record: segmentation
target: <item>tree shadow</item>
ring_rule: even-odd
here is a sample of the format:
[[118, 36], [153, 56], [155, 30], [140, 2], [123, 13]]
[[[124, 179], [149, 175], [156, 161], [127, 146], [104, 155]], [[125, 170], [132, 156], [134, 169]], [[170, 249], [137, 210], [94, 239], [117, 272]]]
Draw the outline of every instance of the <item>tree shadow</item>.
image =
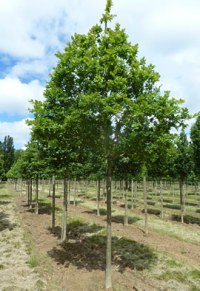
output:
[[11, 201], [3, 201], [5, 200], [1, 201], [0, 199], [0, 205], [6, 205], [11, 203]]
[[10, 230], [11, 231], [16, 225], [15, 223], [11, 223], [8, 218], [9, 218], [9, 215], [3, 212], [0, 212], [0, 231], [2, 231], [6, 229]]
[[[76, 200], [75, 202], [75, 206], [81, 205], [84, 201], [82, 200]], [[74, 205], [74, 200], [71, 199], [68, 203], [71, 205]]]
[[[87, 269], [88, 271], [97, 270], [105, 270], [106, 255], [106, 236], [101, 234], [94, 234], [90, 233], [90, 235], [81, 236], [75, 237], [74, 239], [70, 238], [68, 241], [62, 243], [48, 252], [48, 255], [57, 262], [58, 265], [62, 265], [67, 268], [71, 265], [75, 266], [79, 269]], [[142, 270], [150, 268], [151, 265], [156, 262], [157, 256], [151, 249], [144, 245], [128, 239], [124, 238], [115, 237], [112, 238], [112, 264], [115, 265], [120, 272], [124, 272], [127, 267], [133, 270]]]
[[[147, 211], [148, 214], [157, 215], [157, 216], [161, 214], [161, 210], [153, 208], [148, 208]], [[146, 211], [143, 209], [142, 212], [143, 213]]]
[[182, 209], [181, 208], [181, 206], [177, 204], [164, 204], [163, 207], [166, 208], [178, 210]]
[[[184, 215], [184, 223], [189, 224], [195, 224], [200, 225], [200, 218], [189, 215]], [[181, 215], [174, 214], [171, 216], [172, 220], [180, 222], [181, 220]]]
[[50, 227], [47, 228], [48, 230], [52, 235], [58, 239], [61, 239], [61, 227], [59, 226], [55, 226], [54, 228]]
[[173, 203], [173, 200], [171, 199], [163, 199], [163, 202], [166, 203]]
[[[107, 214], [107, 210], [105, 208], [101, 208], [99, 209], [100, 215], [101, 216], [105, 216]], [[93, 214], [97, 214], [97, 209], [91, 209], [93, 210], [88, 210], [84, 211], [84, 213]], [[114, 212], [114, 210], [111, 211]]]
[[[84, 223], [79, 220], [75, 220], [73, 221], [68, 223], [67, 226], [67, 236], [69, 240], [71, 240], [78, 239], [78, 240], [82, 239], [83, 236], [97, 232], [102, 230], [104, 228], [100, 226], [95, 224], [88, 224]], [[48, 228], [49, 232], [53, 234], [55, 236], [60, 239], [61, 235], [61, 228], [60, 226], [56, 226], [54, 229], [50, 228]]]
[[[112, 217], [112, 222], [117, 223], [123, 224], [124, 222], [124, 215], [116, 215]], [[136, 217], [132, 217], [128, 216], [128, 224], [133, 224], [140, 220], [142, 219]]]
[[[38, 209], [39, 215], [45, 214], [50, 215], [52, 214], [52, 203], [48, 202], [39, 202], [39, 207]], [[55, 211], [60, 211], [61, 209], [60, 207], [56, 206], [55, 207]]]
[[147, 205], [155, 206], [156, 202], [152, 201], [147, 201]]
[[198, 203], [192, 202], [185, 202], [185, 205], [190, 206], [194, 206], [194, 207], [198, 206]]
[[[48, 214], [46, 215], [51, 215], [52, 213], [52, 203], [48, 202], [44, 202], [38, 201], [38, 214], [41, 215]], [[35, 202], [34, 200], [31, 204], [31, 208], [27, 203], [23, 205], [23, 207], [30, 207], [26, 210], [29, 212], [34, 213], [35, 211]], [[57, 206], [55, 206], [55, 211], [59, 211], [62, 209]]]
[[13, 197], [11, 196], [13, 195], [7, 194], [0, 194], [0, 201], [3, 200], [8, 200]]

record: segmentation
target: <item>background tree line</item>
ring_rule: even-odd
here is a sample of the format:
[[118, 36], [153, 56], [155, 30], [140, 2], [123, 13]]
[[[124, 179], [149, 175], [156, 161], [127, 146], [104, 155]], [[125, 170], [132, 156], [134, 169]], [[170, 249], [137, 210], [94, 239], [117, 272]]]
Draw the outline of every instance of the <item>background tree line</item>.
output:
[[15, 151], [14, 147], [13, 138], [8, 135], [9, 136], [5, 136], [3, 141], [0, 141], [0, 179], [5, 180], [7, 172], [9, 171], [15, 161]]
[[[25, 150], [15, 150], [13, 144], [13, 139], [8, 136], [4, 138], [4, 142], [0, 142], [0, 155], [1, 177], [5, 177], [7, 172], [7, 177], [12, 178], [35, 178], [38, 174], [40, 178], [48, 178], [54, 175], [58, 177], [63, 177], [63, 168], [68, 165], [68, 169], [71, 177], [79, 179], [89, 179], [94, 180], [100, 177], [105, 179], [105, 162], [99, 153], [91, 152], [86, 150], [79, 156], [75, 156], [73, 152], [71, 154], [71, 162], [69, 165], [69, 160], [65, 162], [62, 156], [62, 151], [59, 152], [57, 148], [51, 149], [43, 149], [34, 141], [29, 142]], [[163, 148], [156, 147], [151, 153], [151, 162], [146, 163], [148, 178], [152, 180], [159, 179], [172, 180], [186, 180], [198, 183], [200, 176], [200, 116], [196, 116], [196, 120], [191, 128], [190, 133], [187, 135], [183, 129], [178, 133], [170, 135], [168, 142], [168, 146], [163, 153]], [[130, 180], [136, 178], [142, 177], [142, 164], [140, 156], [121, 155], [113, 163], [113, 178], [117, 180]]]

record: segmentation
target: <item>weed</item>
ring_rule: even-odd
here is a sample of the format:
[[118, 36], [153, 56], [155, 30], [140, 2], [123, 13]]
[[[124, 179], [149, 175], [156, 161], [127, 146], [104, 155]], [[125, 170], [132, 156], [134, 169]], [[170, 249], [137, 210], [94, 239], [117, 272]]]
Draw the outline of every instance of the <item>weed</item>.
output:
[[193, 277], [191, 278], [194, 279], [200, 280], [200, 270], [193, 270], [189, 272], [189, 276]]
[[181, 264], [172, 259], [168, 259], [167, 262], [168, 267], [173, 268], [180, 267], [181, 265]]
[[28, 263], [30, 267], [34, 268], [38, 266], [39, 264], [38, 258], [37, 257], [32, 255], [29, 260]]

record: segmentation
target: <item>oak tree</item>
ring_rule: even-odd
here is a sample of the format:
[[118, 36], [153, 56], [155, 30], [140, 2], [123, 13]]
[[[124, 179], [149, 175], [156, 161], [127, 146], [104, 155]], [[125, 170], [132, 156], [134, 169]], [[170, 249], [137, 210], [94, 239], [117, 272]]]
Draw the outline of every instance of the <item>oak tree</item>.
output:
[[159, 135], [169, 132], [171, 128], [181, 123], [187, 114], [187, 110], [180, 108], [182, 101], [170, 97], [168, 92], [161, 94], [158, 83], [160, 75], [154, 71], [154, 66], [146, 64], [146, 59], [138, 59], [138, 45], [131, 44], [125, 31], [118, 23], [112, 29], [109, 24], [113, 19], [111, 12], [112, 0], [107, 0], [106, 7], [99, 24], [93, 26], [87, 34], [79, 34], [75, 33], [63, 51], [57, 53], [58, 63], [51, 74], [44, 93], [45, 101], [35, 101], [33, 110], [34, 118], [30, 123], [32, 130], [32, 138], [47, 148], [54, 146], [58, 149], [57, 153], [63, 152], [63, 159], [73, 157], [77, 162], [83, 152], [89, 151], [105, 160], [106, 176], [107, 206], [107, 240], [106, 263], [106, 288], [110, 288], [112, 284], [111, 279], [111, 182], [114, 164], [117, 159], [128, 156], [131, 152], [135, 156], [140, 155], [144, 161], [147, 154], [147, 146], [151, 145], [157, 140]]

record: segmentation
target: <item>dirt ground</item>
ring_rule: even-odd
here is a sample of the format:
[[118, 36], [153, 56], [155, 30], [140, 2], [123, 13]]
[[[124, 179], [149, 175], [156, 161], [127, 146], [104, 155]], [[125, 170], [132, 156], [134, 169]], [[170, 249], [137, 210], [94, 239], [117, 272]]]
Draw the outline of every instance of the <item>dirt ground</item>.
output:
[[[60, 240], [60, 223], [56, 222], [56, 227], [53, 232], [51, 228], [51, 216], [48, 208], [39, 209], [39, 216], [27, 207], [25, 197], [17, 194], [15, 201], [0, 203], [0, 291], [7, 291], [33, 290], [62, 291], [96, 291], [105, 290], [104, 284], [105, 278], [105, 236], [98, 236], [98, 240], [89, 234], [100, 231], [106, 226], [106, 215], [98, 216], [91, 210], [78, 204], [75, 208], [72, 204], [69, 207], [70, 216], [74, 217], [77, 216], [82, 219], [77, 225], [76, 222], [69, 222], [68, 233], [68, 241], [62, 244]], [[113, 241], [113, 274], [112, 278], [113, 284], [113, 291], [124, 291], [133, 290], [137, 291], [176, 290], [187, 291], [200, 290], [200, 286], [196, 289], [190, 288], [190, 284], [182, 284], [172, 280], [158, 280], [155, 276], [151, 276], [151, 267], [152, 263], [157, 264], [157, 270], [164, 268], [156, 254], [161, 253], [184, 265], [195, 267], [196, 269], [200, 270], [200, 246], [177, 239], [166, 235], [151, 231], [146, 235], [135, 223], [125, 226], [118, 221], [113, 221], [112, 225]], [[128, 260], [129, 252], [129, 242], [134, 245], [134, 251], [140, 253], [137, 258], [137, 263]], [[30, 248], [35, 255], [37, 263], [31, 269], [30, 264], [30, 257], [27, 248], [27, 244], [31, 244]], [[195, 231], [200, 226], [194, 225], [187, 225]], [[123, 244], [123, 254], [119, 249]]]
[[[76, 227], [69, 230], [69, 239], [67, 243], [60, 243], [60, 228], [58, 225], [53, 233], [51, 230], [51, 216], [44, 211], [37, 215], [28, 210], [24, 199], [21, 197], [17, 199], [17, 209], [20, 214], [23, 228], [29, 233], [34, 244], [39, 253], [46, 254], [49, 260], [47, 269], [38, 270], [44, 277], [47, 282], [47, 290], [66, 290], [75, 291], [81, 290], [85, 291], [104, 290], [105, 270], [105, 247], [81, 237], [80, 232], [80, 228], [76, 233]], [[200, 246], [181, 241], [172, 237], [162, 235], [152, 231], [147, 235], [140, 229], [136, 225], [132, 224], [125, 227], [117, 222], [112, 222], [112, 230], [114, 238], [124, 237], [134, 241], [142, 247], [149, 248], [149, 255], [147, 260], [147, 268], [150, 268], [150, 262], [148, 262], [154, 256], [153, 251], [165, 253], [174, 259], [179, 261], [184, 264], [193, 266], [200, 269]], [[144, 260], [141, 267], [127, 264], [123, 257], [118, 260], [116, 258], [113, 263], [113, 290], [125, 291], [128, 290], [148, 291], [159, 290], [192, 290], [190, 287], [176, 283], [172, 281], [166, 282], [150, 277], [143, 266]], [[69, 212], [72, 216], [77, 215], [82, 218], [90, 225], [94, 224], [100, 227], [106, 226], [105, 215], [99, 217], [91, 210], [81, 206], [77, 206], [69, 205]]]

